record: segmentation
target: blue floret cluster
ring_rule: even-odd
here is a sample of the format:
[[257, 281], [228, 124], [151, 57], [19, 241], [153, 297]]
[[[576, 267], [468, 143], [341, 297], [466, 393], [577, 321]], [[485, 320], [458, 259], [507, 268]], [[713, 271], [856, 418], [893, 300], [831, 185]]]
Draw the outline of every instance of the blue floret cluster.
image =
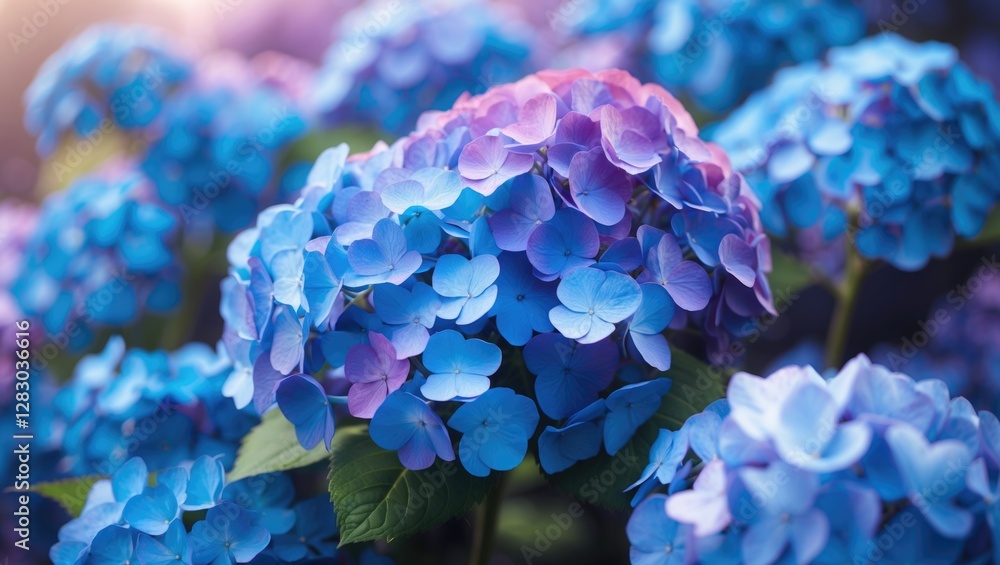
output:
[[295, 486], [287, 474], [269, 474], [227, 483], [223, 464], [217, 457], [201, 456], [183, 465], [152, 470], [142, 457], [129, 458], [110, 478], [98, 480], [90, 490], [81, 514], [66, 524], [59, 532], [59, 542], [51, 548], [50, 557], [55, 565], [131, 563], [183, 563], [193, 565], [212, 565], [241, 563], [270, 564], [297, 563], [321, 558], [347, 564], [385, 565], [391, 562], [367, 549], [355, 561], [349, 553], [337, 551], [337, 535], [332, 506], [325, 494], [296, 501]]
[[80, 514], [61, 527], [49, 557], [58, 565], [123, 562], [208, 564], [229, 563], [292, 563], [307, 559], [337, 559], [338, 563], [370, 565], [391, 564], [367, 547], [357, 554], [337, 551], [336, 516], [325, 492], [314, 497], [307, 488], [296, 486], [290, 473], [267, 472], [229, 482], [239, 444], [260, 419], [251, 409], [238, 410], [221, 389], [232, 367], [227, 356], [199, 343], [189, 344], [173, 352], [126, 349], [122, 338], [112, 337], [101, 353], [83, 358], [70, 381], [52, 399], [53, 438], [63, 443], [47, 457], [59, 477], [92, 477]]
[[10, 291], [24, 315], [42, 321], [47, 334], [60, 337], [60, 342], [76, 348], [91, 340], [93, 328], [100, 325], [126, 325], [136, 320], [141, 311], [166, 312], [175, 307], [180, 298], [179, 284], [181, 269], [176, 252], [179, 231], [178, 218], [156, 197], [156, 187], [136, 169], [133, 160], [108, 162], [98, 170], [76, 180], [66, 190], [49, 196], [40, 211], [19, 263], [18, 277], [11, 283]]
[[[609, 48], [622, 51], [615, 63], [635, 72], [638, 76], [659, 82], [689, 97], [700, 107], [712, 112], [722, 112], [730, 109], [748, 94], [765, 86], [775, 71], [787, 65], [817, 59], [831, 46], [848, 45], [863, 37], [867, 22], [861, 3], [850, 0], [824, 0], [804, 3], [787, 0], [645, 0], [637, 2], [600, 0], [575, 3], [554, 12], [552, 24], [557, 30], [568, 28], [569, 48], [587, 53]], [[599, 42], [591, 48], [586, 47], [587, 41]]]
[[420, 114], [428, 110], [445, 110], [465, 93], [479, 94], [494, 85], [513, 81], [538, 68], [540, 53], [536, 52], [532, 29], [518, 18], [509, 15], [502, 5], [490, 4], [482, 0], [461, 0], [454, 2], [420, 0], [409, 2], [367, 3], [346, 14], [335, 31], [336, 41], [328, 48], [309, 97], [311, 106], [324, 115], [326, 123], [334, 125], [375, 125], [388, 134], [405, 135], [413, 128]]
[[[281, 185], [296, 167], [285, 159], [292, 144], [303, 136], [311, 120], [300, 99], [305, 79], [296, 75], [295, 61], [275, 55], [248, 62], [236, 56], [220, 54], [191, 63], [173, 53], [165, 39], [143, 28], [105, 25], [91, 29], [55, 53], [42, 68], [28, 92], [26, 126], [38, 136], [39, 151], [46, 155], [63, 146], [50, 163], [56, 179], [71, 178], [68, 186], [49, 195], [31, 236], [11, 292], [26, 315], [43, 321], [47, 336], [76, 350], [89, 343], [95, 329], [131, 325], [145, 313], [166, 314], [182, 301], [180, 285], [186, 270], [211, 271], [211, 265], [194, 265], [180, 256], [187, 250], [202, 253], [228, 234], [247, 227], [262, 208], [284, 198]], [[128, 154], [100, 157], [122, 146]]]
[[[465, 469], [475, 476], [512, 468], [523, 460], [541, 414], [567, 423], [542, 444], [544, 465], [553, 472], [569, 466], [556, 438], [577, 423], [602, 419], [604, 449], [615, 454], [657, 409], [671, 382], [658, 376], [671, 365], [670, 331], [701, 327], [713, 344], [726, 342], [751, 317], [774, 311], [767, 281], [770, 259], [751, 193], [717, 148], [700, 140], [689, 114], [662, 88], [642, 84], [624, 72], [544, 72], [457, 103], [451, 111], [425, 113], [415, 134], [346, 160], [346, 146], [328, 150], [311, 170], [300, 200], [263, 211], [254, 228], [239, 235], [229, 249], [232, 276], [223, 283], [222, 312], [238, 368], [225, 387], [241, 407], [253, 403], [260, 413], [275, 403], [295, 426], [304, 448], [330, 444], [336, 428], [332, 406], [346, 403], [351, 416], [371, 419], [371, 438], [413, 470], [455, 457], [448, 426], [463, 435], [458, 450]], [[445, 425], [436, 408], [461, 403]], [[635, 375], [629, 385], [615, 379], [625, 366]], [[520, 356], [525, 364], [521, 372], [503, 368]]]
[[62, 436], [66, 470], [75, 475], [97, 474], [109, 475], [130, 457], [141, 457], [153, 470], [174, 466], [202, 455], [211, 455], [227, 468], [232, 467], [240, 441], [260, 418], [249, 410], [239, 410], [222, 393], [222, 386], [231, 367], [227, 355], [200, 343], [190, 343], [173, 352], [127, 349], [121, 336], [112, 336], [100, 353], [84, 357], [76, 366], [72, 379], [62, 387], [54, 402], [55, 413], [65, 426]]
[[762, 220], [770, 233], [799, 240], [803, 249], [834, 245], [846, 237], [865, 258], [884, 260], [903, 270], [920, 270], [931, 258], [949, 255], [957, 238], [973, 239], [981, 230], [989, 212], [1000, 197], [1000, 109], [991, 86], [974, 77], [951, 46], [934, 42], [914, 43], [888, 32], [848, 47], [831, 49], [825, 63], [809, 63], [781, 71], [771, 86], [756, 94], [715, 129], [712, 138], [729, 152], [734, 168], [744, 173], [764, 204]]
[[[257, 78], [258, 85], [242, 83], [238, 86], [195, 83], [180, 91], [164, 110], [164, 126], [150, 145], [142, 166], [143, 171], [155, 182], [159, 196], [166, 205], [174, 206], [189, 229], [206, 231], [215, 228], [225, 233], [236, 232], [250, 224], [264, 205], [277, 201], [281, 175], [279, 164], [283, 149], [305, 132], [307, 117], [288, 93]], [[204, 73], [218, 72], [216, 66], [210, 64]]]
[[87, 136], [98, 130], [143, 130], [159, 120], [165, 102], [175, 88], [189, 78], [193, 68], [187, 57], [161, 33], [144, 26], [126, 26], [103, 24], [92, 27], [65, 45], [40, 68], [37, 77], [25, 93], [25, 122], [28, 130], [37, 136], [37, 150], [44, 155], [52, 154], [65, 135]]
[[650, 453], [650, 462], [637, 483], [636, 507], [628, 524], [632, 563], [659, 564], [699, 562], [724, 563], [823, 563], [870, 562], [885, 559], [895, 563], [990, 561], [1000, 536], [996, 521], [1000, 468], [1000, 421], [991, 412], [977, 412], [964, 397], [950, 397], [946, 383], [933, 379], [915, 382], [908, 376], [871, 363], [862, 354], [827, 381], [809, 367], [787, 366], [764, 378], [738, 372], [730, 382], [726, 397], [686, 421], [678, 431], [662, 430]]

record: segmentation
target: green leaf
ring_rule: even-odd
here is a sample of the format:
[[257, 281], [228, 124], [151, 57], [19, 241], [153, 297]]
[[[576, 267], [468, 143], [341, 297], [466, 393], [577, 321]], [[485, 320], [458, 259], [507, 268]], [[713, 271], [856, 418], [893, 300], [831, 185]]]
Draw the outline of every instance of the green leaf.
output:
[[709, 366], [688, 354], [672, 347], [672, 367], [662, 375], [671, 379], [673, 383], [669, 392], [663, 399], [659, 409], [646, 423], [641, 426], [630, 442], [614, 456], [609, 456], [603, 450], [597, 457], [579, 462], [565, 471], [548, 476], [550, 481], [572, 496], [592, 504], [615, 510], [628, 510], [634, 491], [622, 492], [638, 479], [642, 471], [648, 463], [649, 451], [661, 428], [676, 430], [691, 416], [702, 411], [710, 403], [724, 396], [724, 382], [729, 378], [729, 370], [715, 366]]
[[233, 482], [251, 476], [305, 467], [324, 460], [329, 456], [323, 443], [308, 451], [302, 448], [295, 435], [294, 426], [277, 410], [272, 410], [264, 415], [261, 422], [244, 437], [233, 468], [227, 476], [227, 482]]
[[100, 480], [107, 478], [100, 475], [89, 475], [50, 482], [37, 483], [30, 490], [57, 502], [74, 518], [81, 514], [88, 495], [93, 485]]
[[439, 459], [429, 469], [414, 472], [402, 466], [396, 452], [379, 448], [369, 437], [367, 426], [353, 426], [338, 430], [334, 436], [329, 479], [330, 494], [336, 510], [342, 544], [381, 539], [389, 540], [426, 530], [448, 519], [462, 514], [482, 500], [499, 479], [499, 473], [494, 472], [487, 478], [474, 477], [465, 471], [457, 461], [447, 462]]
[[772, 271], [768, 277], [768, 282], [775, 293], [793, 294], [814, 284], [816, 281], [809, 267], [781, 250], [776, 246], [772, 245]]

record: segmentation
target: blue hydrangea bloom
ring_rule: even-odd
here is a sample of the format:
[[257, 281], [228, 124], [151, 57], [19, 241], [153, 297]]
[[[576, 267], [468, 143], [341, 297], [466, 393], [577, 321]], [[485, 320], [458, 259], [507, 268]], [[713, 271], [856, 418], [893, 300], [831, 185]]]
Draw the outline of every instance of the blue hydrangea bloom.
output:
[[717, 127], [712, 137], [731, 154], [734, 168], [746, 174], [765, 206], [761, 217], [769, 231], [792, 241], [798, 252], [824, 270], [838, 274], [842, 264], [826, 264], [821, 250], [848, 242], [866, 258], [884, 260], [904, 270], [919, 270], [932, 258], [949, 254], [956, 238], [972, 238], [980, 232], [988, 213], [998, 199], [997, 186], [1000, 139], [1000, 109], [990, 86], [974, 77], [951, 46], [932, 42], [916, 44], [889, 32], [851, 46], [831, 49], [824, 63], [809, 63], [780, 72], [771, 86], [752, 97]]
[[[872, 363], [862, 354], [825, 379], [808, 367], [786, 366], [765, 378], [738, 372], [730, 381], [726, 400], [714, 403], [704, 412], [689, 419], [678, 432], [662, 431], [650, 454], [650, 464], [644, 472], [628, 529], [634, 564], [673, 559], [652, 551], [652, 540], [662, 543], [681, 534], [683, 562], [731, 559], [768, 564], [789, 561], [831, 563], [869, 559], [878, 540], [901, 527], [914, 529], [881, 552], [894, 562], [909, 562], [932, 557], [954, 563], [962, 553], [973, 559], [989, 560], [995, 548], [982, 536], [994, 510], [992, 480], [1000, 470], [1000, 421], [990, 412], [977, 413], [963, 397], [951, 398], [941, 380], [916, 381]], [[668, 485], [665, 494], [654, 494]]]
[[563, 34], [565, 55], [556, 58], [610, 67], [619, 66], [683, 93], [705, 109], [715, 112], [725, 112], [748, 94], [764, 86], [775, 71], [789, 64], [814, 60], [829, 47], [852, 44], [865, 35], [866, 13], [859, 4], [850, 0], [823, 0], [805, 5], [787, 0], [701, 2], [696, 0], [645, 0], [637, 2], [601, 0], [558, 9], [552, 26]]
[[[617, 452], [660, 407], [674, 332], [694, 327], [713, 351], [746, 332], [749, 319], [775, 311], [767, 278], [771, 264], [752, 193], [718, 148], [699, 139], [695, 122], [671, 94], [620, 71], [593, 72], [546, 71], [456, 102], [451, 110], [427, 113], [416, 131], [398, 141], [349, 157], [346, 146], [330, 148], [319, 157], [295, 203], [270, 207], [259, 214], [256, 225], [237, 236], [227, 251], [230, 268], [220, 308], [226, 324], [226, 346], [235, 363], [226, 393], [263, 414], [276, 401], [298, 430], [307, 421], [317, 425], [299, 438], [306, 447], [328, 439], [334, 416], [318, 391], [348, 390], [348, 409], [353, 416], [373, 418], [368, 431], [377, 445], [396, 451], [407, 468], [422, 469], [455, 453], [439, 415], [473, 408], [495, 388], [518, 390], [554, 420], [545, 440], [545, 469], [562, 470], [604, 448]], [[522, 460], [521, 444], [504, 446], [502, 461], [481, 453], [461, 458], [468, 471], [480, 475]], [[597, 428], [598, 448], [578, 450], [571, 437]], [[585, 418], [582, 412], [600, 398], [607, 398], [607, 410]], [[308, 377], [320, 385], [281, 394]], [[523, 414], [515, 424], [535, 428], [533, 418]], [[304, 404], [313, 405], [322, 417], [312, 421]]]
[[25, 121], [27, 129], [37, 136], [37, 149], [41, 155], [50, 155], [67, 132], [82, 137], [100, 130], [104, 132], [120, 127], [127, 130], [147, 127], [160, 116], [165, 100], [173, 89], [186, 80], [192, 72], [191, 63], [161, 34], [148, 26], [94, 25], [64, 45], [44, 63], [25, 94]]
[[43, 322], [46, 332], [55, 336], [72, 325], [72, 345], [78, 347], [86, 344], [95, 327], [126, 325], [136, 320], [145, 309], [159, 314], [171, 310], [178, 304], [180, 269], [175, 250], [178, 243], [178, 219], [173, 211], [156, 199], [154, 185], [128, 161], [109, 162], [96, 172], [79, 179], [63, 191], [50, 195], [41, 209], [33, 233], [28, 241], [18, 274], [11, 286], [11, 292], [22, 312]]
[[389, 563], [368, 548], [359, 562], [349, 554], [338, 552], [336, 541], [336, 517], [326, 496], [304, 498], [286, 473], [273, 473], [254, 476], [229, 485], [224, 484], [226, 469], [218, 456], [204, 455], [193, 460], [182, 461], [178, 466], [154, 467], [136, 456], [121, 464], [108, 479], [97, 480], [87, 493], [82, 513], [59, 529], [59, 542], [50, 549], [50, 558], [58, 565], [79, 565], [83, 563], [131, 563], [209, 565], [258, 562], [291, 563], [306, 558], [325, 560], [334, 558], [346, 564], [371, 562]]
[[[194, 82], [173, 95], [163, 109], [164, 130], [151, 141], [142, 164], [144, 172], [156, 183], [158, 194], [163, 201], [177, 207], [187, 225], [214, 227], [224, 232], [233, 232], [249, 225], [263, 204], [273, 202], [279, 177], [278, 161], [284, 150], [305, 131], [307, 118], [295, 99], [278, 89], [265, 84], [260, 77], [248, 76], [246, 87], [237, 89], [230, 86], [214, 85], [207, 81]], [[212, 75], [221, 70], [207, 63], [201, 74]]]
[[[493, 84], [514, 80], [533, 70], [532, 52], [535, 46], [529, 27], [495, 6], [476, 0], [445, 4], [422, 1], [389, 7], [374, 5], [361, 7], [343, 16], [336, 34], [340, 38], [328, 48], [313, 88], [313, 103], [323, 111], [329, 123], [374, 125], [389, 133], [404, 134], [414, 127], [420, 114], [428, 110], [445, 110], [465, 92], [480, 93]], [[378, 12], [392, 9], [387, 15]]]
[[[75, 473], [111, 473], [126, 460], [125, 454], [141, 457], [154, 469], [168, 468], [202, 455], [221, 456], [218, 462], [205, 465], [206, 479], [200, 492], [190, 503], [201, 505], [217, 498], [218, 466], [232, 465], [241, 439], [260, 419], [249, 409], [238, 410], [231, 400], [222, 395], [222, 388], [231, 366], [226, 356], [202, 344], [190, 344], [169, 354], [162, 351], [126, 350], [123, 340], [116, 337], [109, 340], [103, 352], [83, 358], [70, 380], [59, 392], [53, 404], [56, 415], [65, 427], [62, 439], [62, 449]], [[207, 473], [216, 468], [215, 480]]]

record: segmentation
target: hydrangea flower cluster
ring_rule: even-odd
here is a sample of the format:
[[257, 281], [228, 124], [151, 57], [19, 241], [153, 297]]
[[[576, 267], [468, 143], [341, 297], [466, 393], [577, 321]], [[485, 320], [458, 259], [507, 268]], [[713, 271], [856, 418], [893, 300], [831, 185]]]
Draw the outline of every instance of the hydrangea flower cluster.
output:
[[[544, 72], [458, 102], [451, 111], [425, 113], [416, 133], [347, 160], [345, 146], [328, 150], [315, 165], [298, 202], [264, 210], [254, 228], [239, 235], [229, 249], [232, 276], [223, 283], [222, 314], [241, 351], [226, 389], [241, 407], [253, 402], [260, 413], [275, 403], [295, 425], [304, 448], [329, 443], [335, 430], [331, 404], [346, 403], [352, 416], [371, 419], [371, 437], [381, 447], [398, 450], [402, 463], [415, 470], [454, 456], [447, 426], [463, 434], [458, 453], [466, 469], [475, 476], [510, 469], [522, 460], [539, 419], [535, 402], [550, 419], [603, 419], [606, 449], [615, 453], [657, 409], [670, 381], [654, 377], [671, 365], [666, 329], [702, 328], [710, 341], [724, 341], [749, 318], [774, 309], [766, 276], [770, 269], [769, 244], [761, 230], [752, 194], [718, 148], [700, 141], [692, 119], [672, 96], [656, 85], [643, 85], [624, 72]], [[633, 367], [636, 382], [599, 401], [623, 366]], [[500, 368], [520, 352], [533, 380]], [[432, 406], [449, 401], [464, 402], [445, 424]], [[346, 397], [326, 394], [349, 387]]]
[[[290, 563], [313, 558], [334, 558], [345, 564], [382, 565], [392, 563], [366, 547], [356, 562], [350, 553], [338, 552], [336, 518], [327, 495], [311, 496], [296, 487], [289, 473], [260, 474], [227, 484], [226, 471], [232, 469], [238, 445], [259, 419], [250, 409], [240, 410], [220, 390], [232, 367], [226, 355], [194, 342], [172, 353], [125, 349], [124, 341], [117, 336], [110, 339], [102, 353], [85, 357], [78, 365], [71, 381], [59, 391], [52, 403], [63, 443], [52, 466], [65, 476], [98, 475], [107, 476], [92, 486], [81, 514], [62, 527], [50, 555], [55, 564], [132, 561], [141, 563], [180, 562], [193, 565], [215, 563]], [[185, 515], [207, 510], [207, 515]]]
[[160, 114], [165, 100], [172, 90], [187, 79], [191, 71], [190, 62], [159, 33], [147, 26], [96, 25], [66, 44], [44, 64], [25, 94], [26, 111], [25, 120], [27, 129], [37, 137], [37, 149], [40, 154], [48, 155], [57, 147], [64, 135], [71, 132], [83, 137], [99, 129], [118, 127], [127, 130], [149, 127]]
[[338, 551], [333, 507], [325, 494], [297, 501], [293, 481], [285, 474], [262, 475], [227, 484], [223, 465], [218, 458], [202, 456], [182, 465], [155, 470], [141, 457], [130, 458], [108, 479], [99, 480], [90, 490], [82, 514], [61, 528], [58, 543], [51, 548], [50, 557], [56, 565], [74, 565], [86, 563], [181, 563], [193, 565], [248, 563], [291, 563], [314, 558], [336, 559], [337, 563], [368, 565], [385, 565], [392, 562], [367, 548], [356, 562], [349, 553]]
[[190, 343], [173, 352], [126, 349], [124, 339], [114, 335], [100, 353], [84, 357], [76, 366], [72, 379], [61, 388], [54, 402], [55, 411], [65, 428], [62, 438], [65, 469], [75, 475], [94, 474], [109, 475], [131, 457], [140, 457], [154, 469], [175, 466], [203, 455], [211, 455], [227, 468], [232, 467], [240, 441], [260, 418], [250, 410], [239, 410], [222, 393], [222, 387], [231, 368], [227, 355], [199, 343]]
[[[143, 312], [167, 313], [180, 301], [178, 252], [182, 246], [207, 249], [220, 231], [227, 234], [248, 226], [262, 207], [279, 199], [286, 148], [303, 134], [309, 121], [301, 106], [305, 70], [276, 54], [252, 63], [225, 53], [203, 59], [196, 67], [172, 60], [162, 38], [144, 35], [142, 28], [97, 26], [54, 55], [39, 74], [29, 96], [40, 109], [29, 112], [29, 118], [56, 128], [59, 117], [79, 110], [81, 124], [104, 112], [114, 112], [121, 126], [136, 130], [136, 156], [101, 162], [94, 173], [74, 180], [66, 190], [51, 196], [42, 211], [12, 291], [24, 313], [42, 320], [50, 336], [67, 335], [72, 348], [87, 343], [94, 326], [121, 326], [136, 321]], [[118, 89], [104, 98], [82, 98], [95, 89], [91, 82]], [[42, 133], [38, 143], [52, 145], [62, 133]], [[155, 80], [140, 76], [139, 62], [147, 65], [146, 71], [158, 73]], [[53, 92], [68, 96], [64, 101], [52, 100]], [[143, 119], [137, 119], [139, 106], [143, 107]]]
[[175, 251], [178, 235], [177, 218], [156, 196], [156, 187], [127, 160], [115, 160], [107, 163], [95, 172], [78, 179], [67, 189], [48, 196], [40, 211], [34, 229], [26, 245], [18, 274], [11, 286], [11, 292], [25, 315], [42, 321], [48, 335], [62, 335], [72, 346], [89, 342], [91, 330], [97, 325], [123, 325], [135, 320], [141, 311], [164, 312], [174, 307], [179, 299], [178, 281], [180, 270]]
[[285, 149], [305, 132], [309, 120], [294, 92], [289, 92], [282, 83], [276, 83], [242, 59], [221, 55], [202, 61], [195, 70], [194, 78], [174, 95], [163, 108], [164, 124], [154, 132], [142, 164], [143, 171], [155, 182], [160, 198], [166, 203], [176, 207], [185, 224], [213, 228], [229, 234], [250, 225], [263, 205], [276, 201], [282, 172], [278, 163]]
[[729, 152], [735, 169], [744, 173], [764, 203], [763, 220], [770, 233], [799, 238], [805, 249], [839, 244], [845, 236], [865, 258], [885, 260], [906, 271], [922, 268], [932, 256], [943, 257], [951, 251], [955, 237], [972, 238], [980, 232], [989, 211], [1000, 195], [1000, 110], [991, 87], [972, 76], [952, 47], [934, 42], [916, 44], [888, 32], [850, 47], [831, 49], [825, 64], [807, 64], [781, 71], [769, 88], [755, 95], [714, 130], [713, 139]]
[[[950, 398], [946, 384], [937, 380], [914, 381], [908, 376], [871, 363], [863, 354], [849, 362], [837, 375], [826, 381], [809, 367], [788, 366], [763, 379], [743, 372], [732, 377], [726, 397], [690, 419], [677, 431], [662, 430], [650, 454], [650, 463], [638, 482], [637, 506], [628, 524], [632, 563], [744, 562], [766, 564], [779, 562], [818, 563], [870, 562], [885, 558], [894, 563], [988, 561], [1000, 545], [996, 508], [1000, 462], [1000, 422], [990, 411], [978, 413], [964, 397]], [[643, 496], [667, 484], [669, 493]]]
[[952, 396], [963, 395], [979, 409], [1000, 411], [1000, 279], [992, 275], [991, 279], [973, 278], [963, 289], [952, 292], [937, 301], [915, 334], [898, 341], [881, 344], [872, 353], [873, 359], [897, 371], [904, 371], [916, 380], [939, 379], [947, 384]]
[[515, 80], [538, 67], [533, 60], [536, 55], [529, 27], [500, 6], [480, 0], [460, 0], [456, 2], [420, 1], [383, 4], [373, 3], [358, 8], [342, 17], [336, 40], [327, 50], [322, 67], [317, 73], [312, 102], [330, 125], [358, 124], [379, 126], [383, 131], [397, 135], [407, 135], [423, 111], [448, 109], [464, 93], [481, 93], [490, 86]]
[[852, 0], [826, 0], [804, 3], [781, 0], [646, 0], [636, 2], [602, 0], [575, 4], [572, 9], [560, 9], [552, 24], [558, 28], [569, 27], [570, 50], [580, 50], [579, 39], [596, 41], [621, 51], [619, 64], [635, 67], [638, 74], [679, 90], [693, 99], [699, 106], [714, 112], [725, 111], [742, 100], [747, 94], [764, 86], [775, 71], [788, 64], [814, 60], [830, 47], [851, 44], [864, 36], [866, 21], [860, 3]]

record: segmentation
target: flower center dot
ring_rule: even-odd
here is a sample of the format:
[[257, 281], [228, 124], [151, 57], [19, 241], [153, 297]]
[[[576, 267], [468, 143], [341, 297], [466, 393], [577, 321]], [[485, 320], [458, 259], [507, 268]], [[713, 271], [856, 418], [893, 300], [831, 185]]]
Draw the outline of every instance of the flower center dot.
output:
[[572, 253], [571, 250], [567, 249], [564, 253], [564, 256], [568, 257], [571, 256]]
[[517, 295], [516, 299], [519, 301], [523, 301], [525, 298], [526, 297], [522, 294], [518, 295]]
[[591, 308], [588, 312], [589, 315], [594, 315], [594, 310], [592, 309]]
[[668, 553], [672, 553], [673, 550], [672, 545], [669, 544], [665, 546], [665, 552]]

